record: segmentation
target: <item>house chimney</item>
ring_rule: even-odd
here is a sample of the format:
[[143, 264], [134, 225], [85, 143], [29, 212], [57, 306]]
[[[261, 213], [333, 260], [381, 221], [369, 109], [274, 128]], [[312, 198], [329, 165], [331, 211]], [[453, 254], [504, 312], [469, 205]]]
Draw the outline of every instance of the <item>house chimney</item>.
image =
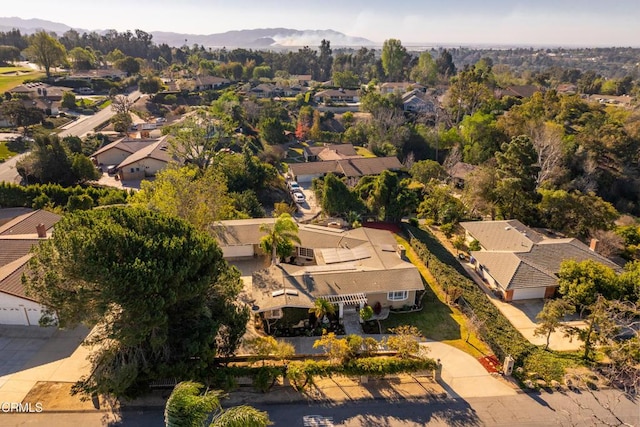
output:
[[406, 249], [404, 245], [398, 245], [397, 247], [397, 251], [396, 251], [399, 257], [404, 260], [406, 256]]
[[596, 253], [599, 248], [599, 240], [595, 238], [592, 238], [590, 242], [590, 245], [589, 248]]
[[36, 227], [38, 238], [46, 238], [47, 236], [46, 228], [44, 224], [43, 223], [39, 223]]

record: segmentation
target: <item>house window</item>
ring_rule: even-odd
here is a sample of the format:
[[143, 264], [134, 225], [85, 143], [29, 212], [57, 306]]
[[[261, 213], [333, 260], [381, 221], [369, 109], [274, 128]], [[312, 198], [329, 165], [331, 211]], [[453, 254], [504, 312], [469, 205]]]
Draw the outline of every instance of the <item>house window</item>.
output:
[[298, 251], [299, 256], [307, 258], [313, 258], [314, 256], [313, 249], [309, 248], [300, 247], [299, 246]]
[[389, 292], [388, 294], [388, 298], [386, 298], [390, 301], [402, 301], [408, 299], [408, 291], [393, 291], [395, 292]]

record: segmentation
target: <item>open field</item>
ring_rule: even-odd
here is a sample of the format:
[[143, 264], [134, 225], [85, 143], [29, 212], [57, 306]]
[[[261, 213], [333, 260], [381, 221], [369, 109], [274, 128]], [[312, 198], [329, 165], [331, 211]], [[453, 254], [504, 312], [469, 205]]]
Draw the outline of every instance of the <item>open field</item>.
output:
[[42, 77], [44, 73], [33, 70], [29, 68], [19, 67], [0, 67], [0, 93], [3, 93], [23, 83], [24, 80], [35, 79]]

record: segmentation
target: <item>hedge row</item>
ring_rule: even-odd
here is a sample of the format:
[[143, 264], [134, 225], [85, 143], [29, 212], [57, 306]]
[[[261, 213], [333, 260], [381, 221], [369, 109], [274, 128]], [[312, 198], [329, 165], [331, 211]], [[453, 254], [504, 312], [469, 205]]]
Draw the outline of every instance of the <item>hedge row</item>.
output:
[[437, 366], [436, 360], [426, 358], [422, 359], [403, 359], [395, 357], [367, 357], [354, 359], [342, 364], [336, 364], [329, 361], [321, 360], [318, 361], [314, 360], [297, 361], [291, 362], [288, 366], [287, 375], [296, 389], [301, 390], [308, 384], [312, 383], [314, 377], [326, 378], [336, 374], [350, 376], [368, 376], [381, 377], [388, 374], [390, 375], [404, 373], [410, 373], [425, 370], [435, 370]]
[[253, 387], [262, 392], [268, 391], [280, 376], [286, 375], [297, 390], [302, 390], [308, 384], [312, 384], [315, 377], [325, 378], [337, 374], [349, 376], [360, 376], [364, 375], [374, 377], [436, 369], [437, 363], [432, 359], [403, 359], [396, 357], [382, 357], [366, 357], [353, 359], [343, 364], [334, 363], [327, 360], [317, 360], [309, 359], [302, 361], [292, 361], [286, 366], [222, 366], [215, 369], [207, 379], [207, 383], [226, 390], [236, 388], [238, 378], [246, 378], [251, 379]]
[[406, 226], [411, 236], [410, 244], [428, 268], [439, 284], [446, 291], [451, 285], [462, 289], [462, 296], [470, 308], [484, 326], [480, 331], [481, 337], [491, 348], [494, 353], [502, 360], [509, 354], [516, 360], [516, 365], [522, 365], [526, 357], [538, 348], [524, 338], [521, 334], [486, 296], [473, 280], [469, 278], [464, 269], [448, 250], [429, 232], [412, 226]]
[[81, 196], [89, 196], [93, 202], [93, 206], [98, 206], [121, 203], [125, 203], [129, 193], [124, 190], [112, 188], [85, 186], [66, 187], [56, 184], [39, 184], [23, 186], [5, 182], [0, 182], [0, 207], [18, 207], [41, 208], [50, 205], [63, 208], [67, 207], [70, 198]]

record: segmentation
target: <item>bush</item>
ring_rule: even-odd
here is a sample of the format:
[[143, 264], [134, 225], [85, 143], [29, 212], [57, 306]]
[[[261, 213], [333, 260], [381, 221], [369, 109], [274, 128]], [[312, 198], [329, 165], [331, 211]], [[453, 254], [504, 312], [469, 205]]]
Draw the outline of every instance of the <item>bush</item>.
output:
[[[5, 207], [31, 207], [37, 209], [43, 208], [46, 206], [66, 208], [69, 203], [69, 199], [73, 196], [88, 196], [92, 202], [92, 206], [100, 206], [108, 204], [112, 204], [113, 201], [125, 202], [129, 192], [120, 189], [95, 187], [87, 186], [63, 187], [57, 184], [39, 184], [23, 186], [5, 182], [0, 182], [0, 206]], [[89, 205], [89, 201], [85, 200], [80, 204], [85, 206]], [[80, 200], [76, 199], [72, 203], [73, 208]]]
[[359, 376], [363, 375], [379, 377], [389, 374], [411, 373], [424, 370], [431, 370], [436, 369], [437, 363], [432, 359], [424, 358], [402, 359], [394, 357], [366, 357], [351, 360], [343, 364], [333, 364], [328, 361], [317, 361], [313, 360], [297, 361], [291, 362], [288, 367], [287, 375], [290, 379], [294, 387], [299, 391], [303, 390], [307, 386], [313, 383], [314, 378], [318, 377], [322, 378], [326, 378], [336, 374], [351, 376]]

